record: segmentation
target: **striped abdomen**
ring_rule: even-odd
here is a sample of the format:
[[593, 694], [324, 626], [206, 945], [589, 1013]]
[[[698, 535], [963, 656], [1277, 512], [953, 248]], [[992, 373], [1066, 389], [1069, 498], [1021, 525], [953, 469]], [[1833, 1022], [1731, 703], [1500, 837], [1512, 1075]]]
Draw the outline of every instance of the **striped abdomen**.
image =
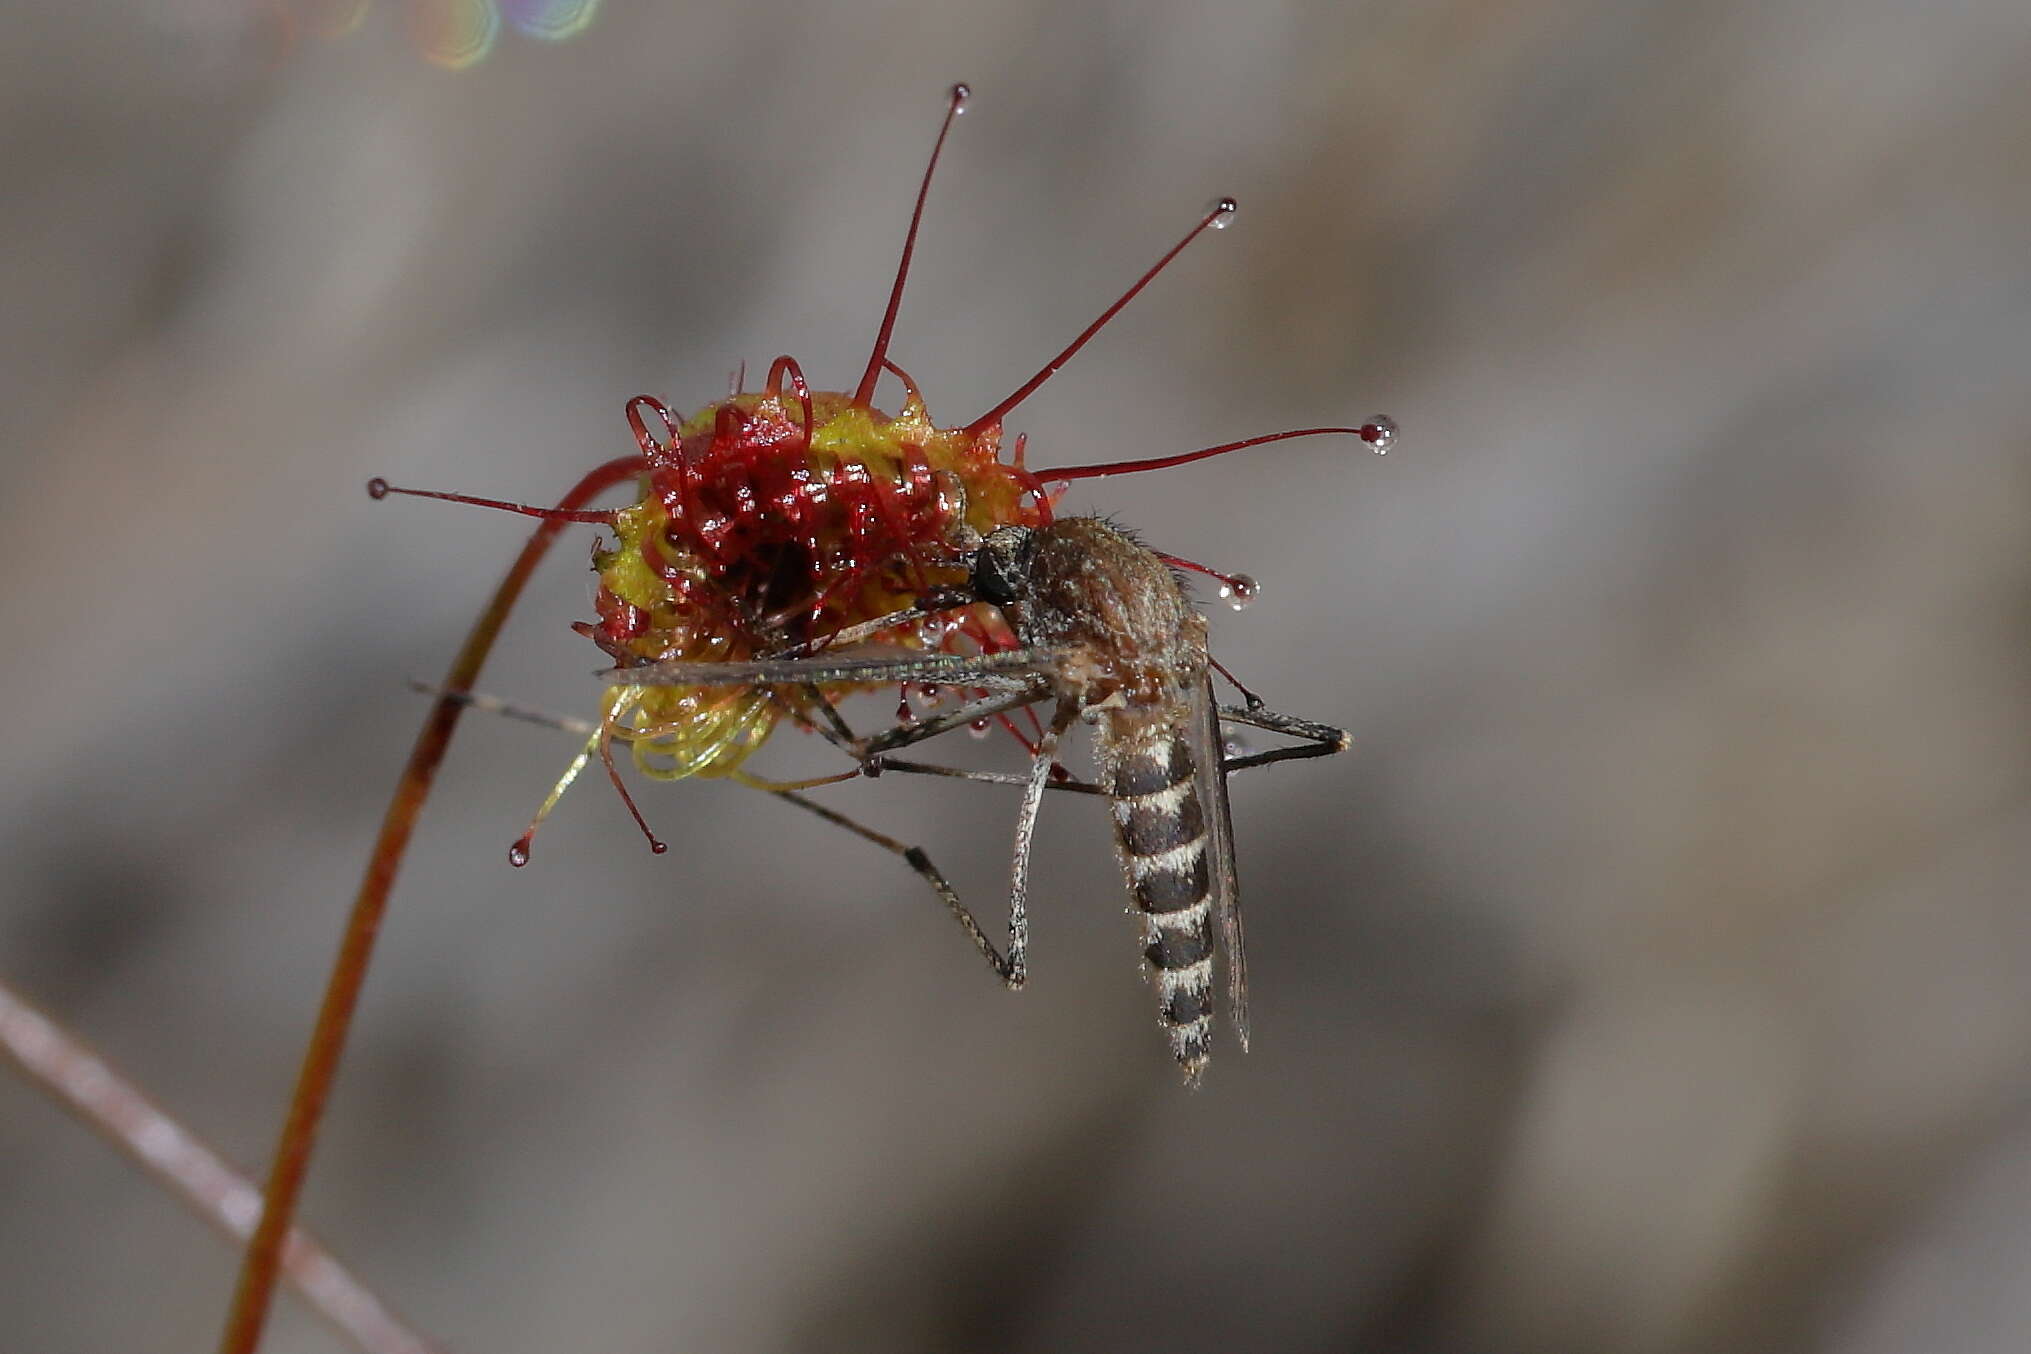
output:
[[1146, 923], [1146, 958], [1153, 968], [1159, 995], [1160, 1015], [1175, 1056], [1191, 1082], [1197, 1083], [1208, 1055], [1211, 1031], [1213, 938], [1208, 825], [1197, 784], [1195, 758], [1183, 724], [1148, 712], [1112, 712], [1108, 718], [1106, 760], [1117, 845], [1129, 887]]

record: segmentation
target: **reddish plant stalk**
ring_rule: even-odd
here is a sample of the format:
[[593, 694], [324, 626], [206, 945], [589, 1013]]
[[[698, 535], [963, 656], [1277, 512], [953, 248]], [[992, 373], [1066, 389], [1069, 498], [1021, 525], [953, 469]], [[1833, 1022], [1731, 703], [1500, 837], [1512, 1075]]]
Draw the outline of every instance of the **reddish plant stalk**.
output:
[[855, 392], [854, 402], [861, 405], [870, 405], [892, 338], [921, 223], [930, 185], [954, 120], [964, 112], [971, 91], [964, 83], [951, 87], [947, 111], [918, 191], [901, 258], [888, 302], [868, 364]]
[[[442, 683], [443, 693], [429, 712], [390, 802], [349, 917], [271, 1164], [260, 1221], [246, 1252], [220, 1348], [222, 1354], [253, 1354], [264, 1326], [288, 1234], [324, 1110], [392, 886], [419, 815], [464, 708], [458, 697], [471, 689], [507, 617], [535, 569], [566, 521], [546, 518], [538, 526], [471, 630]], [[646, 466], [638, 455], [611, 460], [586, 475], [558, 504], [560, 511], [576, 511], [604, 490], [639, 475]]]
[[[81, 1040], [5, 985], [0, 983], [0, 1048], [28, 1077], [231, 1240], [246, 1242], [261, 1208], [258, 1187], [162, 1109]], [[407, 1327], [322, 1245], [300, 1228], [291, 1228], [282, 1255], [282, 1272], [321, 1317], [366, 1354], [439, 1354], [439, 1347]]]
[[1196, 225], [1152, 266], [1121, 296], [1071, 342], [1018, 389], [968, 425], [967, 432], [977, 435], [994, 426], [1052, 377], [1205, 230], [1224, 226], [1237, 209], [1233, 198], [1222, 198], [1210, 208]]

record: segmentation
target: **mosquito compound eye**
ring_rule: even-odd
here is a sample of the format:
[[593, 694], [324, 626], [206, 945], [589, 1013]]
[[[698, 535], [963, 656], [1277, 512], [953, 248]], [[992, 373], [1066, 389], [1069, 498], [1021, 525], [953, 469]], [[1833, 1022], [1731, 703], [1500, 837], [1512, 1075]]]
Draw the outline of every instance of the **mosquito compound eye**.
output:
[[985, 546], [976, 554], [972, 572], [973, 591], [981, 600], [1000, 605], [1014, 602], [1019, 595], [1018, 580], [1010, 575], [1009, 566], [1012, 562], [1008, 556], [990, 546]]
[[1011, 525], [991, 532], [975, 555], [972, 570], [972, 588], [978, 598], [999, 606], [1018, 601], [1026, 591], [1029, 557], [1033, 548], [1031, 529]]

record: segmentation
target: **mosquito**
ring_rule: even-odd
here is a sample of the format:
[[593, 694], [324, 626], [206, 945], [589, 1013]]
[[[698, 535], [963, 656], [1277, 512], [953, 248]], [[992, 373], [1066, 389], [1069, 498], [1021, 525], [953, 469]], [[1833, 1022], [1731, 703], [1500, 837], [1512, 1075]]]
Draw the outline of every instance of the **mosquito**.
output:
[[[859, 739], [831, 712], [831, 735], [871, 772], [894, 769], [1000, 780], [989, 774], [894, 761], [889, 753], [1018, 708], [1048, 703], [1053, 710], [1034, 746], [1016, 824], [1006, 952], [997, 947], [927, 855], [790, 790], [778, 794], [899, 854], [923, 877], [1007, 987], [1020, 990], [1028, 976], [1027, 876], [1042, 798], [1050, 787], [1098, 793], [1110, 802], [1117, 858], [1144, 929], [1144, 957], [1155, 979], [1160, 1021], [1188, 1085], [1200, 1084], [1211, 1051], [1216, 948], [1226, 969], [1229, 1016], [1240, 1048], [1248, 1045], [1246, 965], [1226, 776], [1240, 767], [1343, 752], [1351, 741], [1342, 729], [1272, 712], [1244, 688], [1246, 706], [1221, 706], [1215, 701], [1206, 621], [1188, 597], [1175, 566], [1122, 528], [1098, 517], [1065, 517], [1040, 527], [1009, 525], [987, 535], [972, 556], [969, 585], [945, 600], [956, 606], [985, 602], [1002, 611], [1022, 647], [972, 657], [915, 651], [825, 655], [732, 663], [660, 662], [611, 669], [602, 674], [608, 684], [760, 688], [803, 693], [832, 684], [938, 683], [982, 693], [956, 709]], [[1066, 778], [1054, 760], [1065, 733], [1080, 720], [1093, 726], [1099, 784]], [[1297, 744], [1230, 759], [1222, 756], [1221, 719], [1301, 739]]]

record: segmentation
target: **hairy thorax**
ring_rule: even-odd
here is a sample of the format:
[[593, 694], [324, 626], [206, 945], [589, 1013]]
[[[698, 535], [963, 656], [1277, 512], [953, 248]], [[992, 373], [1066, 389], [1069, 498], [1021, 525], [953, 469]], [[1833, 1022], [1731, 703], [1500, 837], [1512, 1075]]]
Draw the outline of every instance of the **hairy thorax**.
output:
[[1201, 678], [1207, 661], [1205, 620], [1189, 602], [1170, 566], [1122, 530], [1099, 518], [1074, 516], [1036, 530], [1028, 593], [1015, 618], [1023, 643], [1060, 651], [1059, 680], [1076, 694], [1082, 707], [1142, 708], [1171, 706]]

